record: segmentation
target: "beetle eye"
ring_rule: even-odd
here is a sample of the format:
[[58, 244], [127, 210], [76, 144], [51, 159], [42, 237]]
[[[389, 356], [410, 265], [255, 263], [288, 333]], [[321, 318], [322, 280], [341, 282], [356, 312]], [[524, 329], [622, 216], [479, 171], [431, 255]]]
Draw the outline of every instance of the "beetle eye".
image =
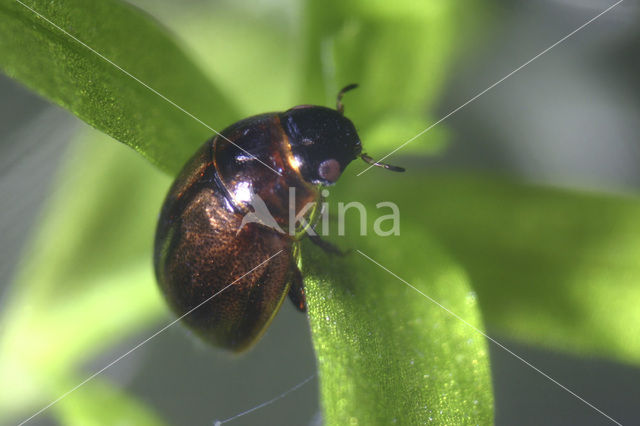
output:
[[323, 179], [330, 182], [335, 182], [339, 177], [341, 173], [341, 169], [340, 164], [337, 160], [333, 159], [329, 159], [324, 161], [319, 165], [318, 172], [319, 176]]

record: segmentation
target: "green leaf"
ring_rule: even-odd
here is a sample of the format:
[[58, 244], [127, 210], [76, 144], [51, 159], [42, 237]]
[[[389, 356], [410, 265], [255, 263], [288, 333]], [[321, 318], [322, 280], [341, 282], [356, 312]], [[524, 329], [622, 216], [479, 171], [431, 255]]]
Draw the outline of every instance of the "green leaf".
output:
[[[478, 299], [488, 326], [496, 332], [532, 344], [583, 355], [604, 357], [635, 364], [640, 363], [640, 337], [637, 332], [640, 325], [640, 262], [640, 199], [636, 196], [608, 195], [521, 184], [484, 176], [464, 176], [445, 174], [419, 174], [412, 176], [402, 178], [404, 190], [398, 194], [400, 208], [409, 229], [419, 226], [427, 227], [465, 268], [478, 295]], [[372, 175], [358, 181], [351, 189], [365, 198], [398, 184], [391, 179], [372, 185]]]
[[295, 82], [299, 80], [300, 68], [296, 47], [299, 42], [298, 8], [289, 1], [265, 2], [258, 0], [247, 0], [240, 2], [190, 2], [187, 8], [184, 2], [150, 0], [135, 0], [132, 2], [152, 14], [171, 29], [179, 40], [192, 54], [192, 58], [210, 78], [226, 89], [244, 116], [288, 109], [299, 100], [299, 91]]
[[[362, 424], [492, 424], [493, 402], [486, 341], [481, 334], [354, 250], [343, 257], [327, 254], [305, 240], [302, 259], [310, 322], [318, 361], [322, 402], [326, 425]], [[348, 238], [334, 241], [342, 248], [360, 250], [480, 330], [482, 326], [476, 301], [464, 274], [443, 252], [433, 240], [424, 226], [406, 226], [399, 236], [380, 237], [370, 234], [363, 239], [348, 234], [359, 231], [357, 215], [349, 213], [347, 222]], [[374, 201], [391, 200], [399, 182], [395, 181], [380, 192], [356, 198], [368, 206], [370, 231], [372, 221], [378, 216]], [[351, 188], [332, 191], [331, 206], [335, 207], [338, 200], [353, 201]]]
[[[199, 145], [213, 135], [212, 131], [80, 44], [15, 0], [0, 0], [0, 68], [10, 76], [17, 79], [42, 95], [68, 109], [89, 124], [137, 150], [153, 163], [175, 174]], [[239, 118], [229, 102], [159, 24], [135, 8], [116, 0], [87, 1], [69, 0], [52, 2], [41, 0], [25, 0], [25, 4], [210, 126], [218, 130]]]
[[[304, 65], [302, 73], [303, 101], [307, 103], [313, 102], [333, 106], [338, 89], [349, 83], [360, 83], [360, 88], [345, 98], [345, 112], [359, 128], [365, 149], [370, 152], [383, 152], [394, 148], [434, 122], [433, 109], [442, 92], [446, 79], [467, 32], [484, 18], [478, 5], [458, 1], [394, 2], [359, 0], [337, 1], [309, 0], [304, 13], [305, 44], [303, 49]], [[440, 151], [444, 146], [443, 127], [435, 129], [420, 142], [408, 145], [406, 152], [432, 153]]]
[[66, 380], [83, 363], [115, 344], [148, 327], [168, 312], [156, 289], [150, 258], [157, 214], [169, 182], [168, 178], [129, 149], [96, 132], [82, 138], [68, 154], [65, 171], [56, 181], [55, 190], [40, 220], [41, 226], [25, 253], [22, 264], [7, 296], [6, 308], [0, 321], [3, 332], [0, 336], [0, 382], [13, 391], [0, 393], [0, 417], [24, 414], [28, 409], [37, 409], [59, 395], [58, 382]]
[[[82, 387], [82, 391], [71, 394], [59, 401], [55, 408], [56, 412], [61, 424], [68, 426], [134, 425], [139, 426], [158, 426], [166, 424], [160, 418], [132, 396], [104, 380], [98, 378], [89, 382]], [[60, 395], [81, 381], [78, 376], [73, 379], [58, 382]]]

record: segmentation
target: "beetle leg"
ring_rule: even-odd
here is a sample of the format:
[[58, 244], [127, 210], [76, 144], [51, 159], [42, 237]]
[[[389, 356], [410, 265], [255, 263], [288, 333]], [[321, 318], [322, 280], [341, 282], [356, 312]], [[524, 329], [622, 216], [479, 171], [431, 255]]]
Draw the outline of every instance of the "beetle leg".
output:
[[289, 298], [297, 309], [302, 312], [306, 312], [306, 300], [305, 293], [303, 285], [303, 280], [301, 272], [294, 263], [291, 267], [291, 281], [290, 288], [288, 294]]
[[326, 252], [333, 255], [337, 255], [344, 256], [350, 252], [351, 250], [344, 251], [335, 245], [329, 242], [324, 240], [317, 235], [310, 235], [309, 238], [314, 244], [318, 246]]

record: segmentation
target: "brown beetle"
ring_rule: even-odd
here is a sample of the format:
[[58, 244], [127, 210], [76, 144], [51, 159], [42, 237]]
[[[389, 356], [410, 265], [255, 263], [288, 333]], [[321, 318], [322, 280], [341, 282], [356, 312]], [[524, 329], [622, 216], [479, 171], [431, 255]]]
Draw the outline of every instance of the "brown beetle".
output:
[[[154, 260], [156, 275], [163, 294], [174, 311], [199, 335], [213, 344], [236, 351], [241, 351], [257, 341], [277, 312], [287, 293], [297, 308], [304, 312], [306, 308], [302, 277], [297, 265], [298, 243], [304, 232], [284, 233], [290, 226], [289, 190], [295, 188], [294, 218], [307, 204], [319, 201], [321, 186], [334, 184], [349, 163], [359, 157], [371, 164], [402, 172], [401, 168], [375, 162], [362, 151], [361, 142], [351, 121], [343, 116], [342, 95], [357, 85], [349, 85], [339, 92], [336, 110], [319, 106], [301, 105], [280, 113], [270, 113], [254, 116], [235, 123], [204, 144], [185, 166], [172, 186], [163, 205], [156, 234]], [[252, 198], [261, 200], [276, 223], [271, 226], [244, 219], [251, 212]]]

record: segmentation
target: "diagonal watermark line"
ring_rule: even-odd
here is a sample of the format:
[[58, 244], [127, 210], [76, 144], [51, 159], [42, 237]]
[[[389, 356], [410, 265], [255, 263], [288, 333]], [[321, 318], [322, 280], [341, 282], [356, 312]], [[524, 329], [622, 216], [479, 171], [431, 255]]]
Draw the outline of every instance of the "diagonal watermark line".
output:
[[279, 395], [252, 408], [242, 412], [224, 420], [220, 421], [219, 420], [215, 421], [213, 426], [220, 426], [223, 424], [262, 408], [271, 404], [283, 398], [302, 387], [314, 378], [316, 377], [316, 374], [314, 373], [299, 383], [293, 386], [284, 392]]
[[473, 330], [480, 334], [493, 343], [516, 358], [520, 361], [534, 370], [564, 390], [605, 417], [612, 422], [620, 426], [622, 426], [620, 423], [595, 406], [578, 395], [562, 384], [509, 349], [498, 341], [488, 335], [449, 309], [408, 282], [361, 251], [356, 249], [359, 254], [378, 266], [403, 283], [420, 294], [427, 299], [441, 308], [454, 317], [462, 322]]
[[22, 426], [23, 425], [52, 406], [100, 374], [110, 367], [118, 362], [166, 330], [214, 298], [240, 280], [271, 260], [283, 252], [280, 249], [279, 251], [244, 274], [226, 286], [191, 309], [179, 317], [169, 323], [157, 331], [149, 337], [145, 339], [123, 354], [118, 357], [102, 368], [91, 375], [74, 387], [60, 396], [26, 419], [21, 422], [18, 426]]
[[230, 143], [280, 176], [282, 176], [282, 174], [256, 157], [252, 154], [241, 147], [198, 118], [194, 115], [180, 106], [170, 99], [129, 72], [112, 61], [53, 22], [31, 7], [27, 5], [20, 0], [14, 0], [18, 3], [39, 17], [76, 42], [84, 47], [140, 84], [173, 106], [205, 127]]
[[[534, 61], [583, 29], [624, 1], [620, 0], [615, 3], [568, 34], [539, 53], [535, 56], [518, 67], [491, 85], [468, 100], [464, 103], [448, 113], [440, 119], [431, 125], [403, 143], [392, 151], [375, 162], [380, 163], [401, 149], [433, 128], [489, 91]], [[359, 176], [363, 174], [374, 166], [372, 164], [356, 175]]]

